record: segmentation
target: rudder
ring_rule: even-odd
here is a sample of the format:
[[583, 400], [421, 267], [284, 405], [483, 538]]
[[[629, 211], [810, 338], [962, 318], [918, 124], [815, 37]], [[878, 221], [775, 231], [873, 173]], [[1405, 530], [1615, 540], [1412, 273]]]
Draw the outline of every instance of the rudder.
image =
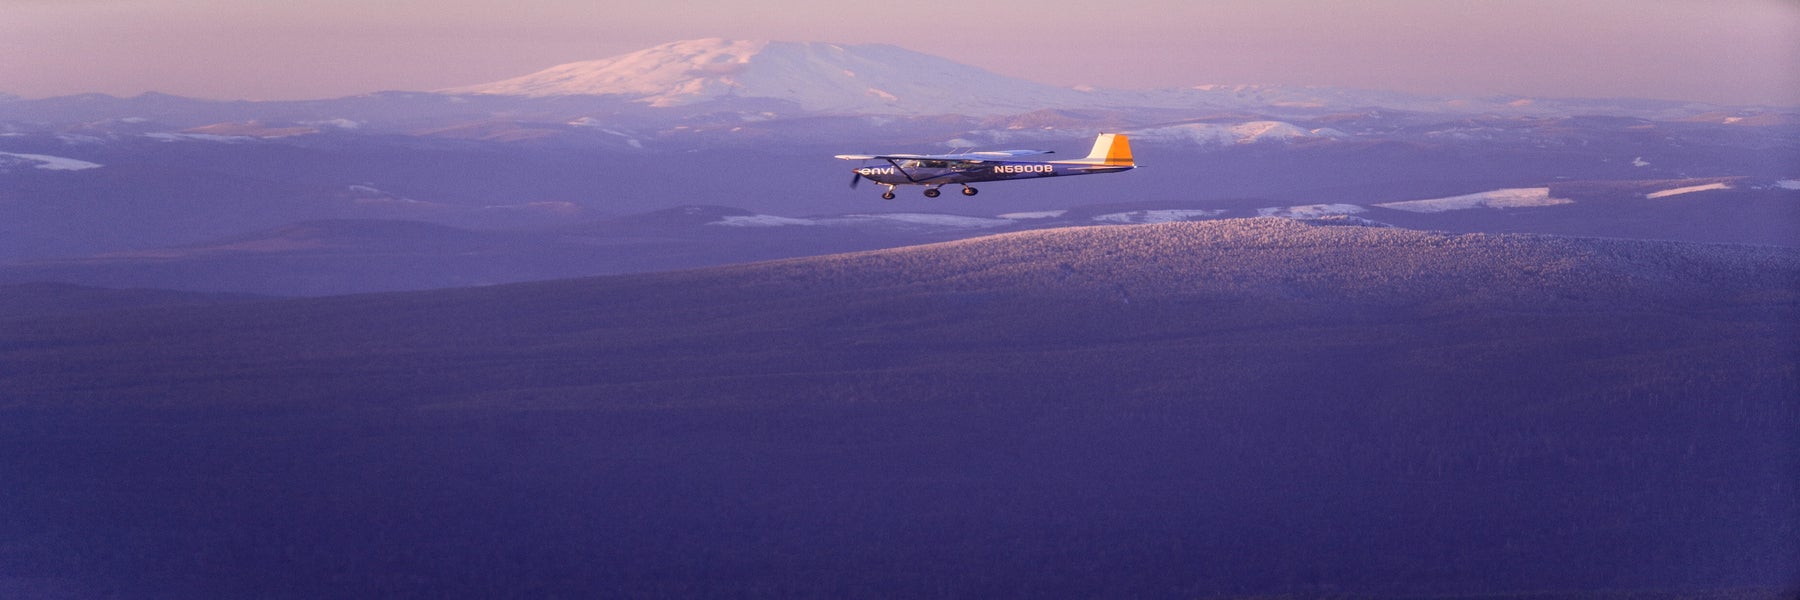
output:
[[1123, 134], [1103, 133], [1098, 135], [1090, 153], [1082, 162], [1107, 165], [1134, 166], [1134, 161], [1127, 136]]

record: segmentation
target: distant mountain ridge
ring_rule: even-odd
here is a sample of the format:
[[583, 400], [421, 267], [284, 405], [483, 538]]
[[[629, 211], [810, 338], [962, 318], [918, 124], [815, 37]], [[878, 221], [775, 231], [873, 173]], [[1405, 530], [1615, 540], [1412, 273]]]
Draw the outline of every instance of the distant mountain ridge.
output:
[[713, 38], [669, 43], [611, 58], [563, 64], [535, 73], [498, 82], [438, 90], [442, 93], [546, 97], [587, 95], [618, 96], [655, 107], [671, 107], [742, 97], [791, 100], [807, 111], [835, 113], [964, 114], [974, 115], [1009, 114], [1043, 108], [1081, 105], [1079, 92], [1007, 77], [945, 59], [884, 44], [843, 45], [813, 42], [748, 41]]
[[[612, 57], [561, 64], [517, 77], [426, 92], [388, 91], [327, 100], [250, 102], [193, 99], [152, 92], [128, 98], [89, 94], [53, 98], [0, 100], [0, 133], [79, 123], [82, 129], [95, 132], [244, 133], [251, 137], [324, 131], [403, 132], [437, 131], [490, 119], [506, 121], [530, 118], [538, 128], [582, 125], [594, 129], [628, 130], [650, 124], [716, 125], [725, 115], [738, 124], [808, 116], [941, 117], [989, 118], [1076, 109], [1130, 111], [1137, 126], [1197, 118], [1282, 121], [1326, 117], [1355, 119], [1415, 115], [1538, 117], [1604, 115], [1756, 126], [1794, 124], [1800, 107], [1730, 107], [1702, 103], [1626, 98], [1540, 98], [1500, 95], [1452, 96], [1309, 85], [1201, 84], [1177, 88], [1134, 90], [1054, 86], [1006, 76], [931, 54], [891, 45], [713, 39], [672, 42]], [[1116, 115], [1102, 115], [1094, 124], [1117, 122]]]
[[1088, 87], [1062, 88], [1004, 76], [933, 55], [884, 44], [835, 44], [819, 42], [752, 41], [711, 38], [668, 43], [615, 57], [562, 64], [514, 79], [436, 90], [445, 94], [531, 97], [608, 96], [664, 108], [744, 98], [776, 99], [796, 103], [805, 111], [835, 114], [967, 115], [978, 116], [1015, 114], [1044, 109], [1091, 107], [1254, 109], [1297, 113], [1382, 107], [1401, 110], [1463, 114], [1558, 114], [1572, 111], [1666, 117], [1697, 114], [1717, 108], [1699, 103], [1620, 99], [1538, 99], [1513, 96], [1447, 97], [1331, 87], [1275, 85], [1205, 85], [1159, 90], [1111, 90]]

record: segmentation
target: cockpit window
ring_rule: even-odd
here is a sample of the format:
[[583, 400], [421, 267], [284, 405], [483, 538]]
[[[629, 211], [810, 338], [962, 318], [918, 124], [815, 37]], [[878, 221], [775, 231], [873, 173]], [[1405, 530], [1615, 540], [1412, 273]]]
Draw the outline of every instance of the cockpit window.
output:
[[937, 160], [923, 160], [913, 159], [902, 161], [899, 166], [903, 169], [910, 169], [927, 168], [938, 169], [947, 168], [951, 165], [949, 161]]

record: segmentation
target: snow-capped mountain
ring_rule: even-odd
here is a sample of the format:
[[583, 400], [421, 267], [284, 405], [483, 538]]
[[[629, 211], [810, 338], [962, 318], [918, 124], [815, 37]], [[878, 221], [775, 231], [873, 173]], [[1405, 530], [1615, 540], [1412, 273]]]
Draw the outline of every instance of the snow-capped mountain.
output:
[[941, 58], [889, 45], [842, 45], [823, 43], [727, 40], [714, 38], [670, 43], [616, 57], [558, 65], [530, 75], [491, 83], [439, 90], [447, 94], [543, 97], [588, 95], [623, 97], [655, 107], [674, 107], [735, 98], [779, 99], [793, 102], [806, 111], [845, 114], [953, 114], [976, 115], [1013, 114], [1041, 109], [1085, 104], [1081, 92], [1010, 78]]
[[440, 90], [443, 95], [538, 98], [591, 96], [616, 98], [655, 108], [688, 106], [723, 100], [789, 101], [805, 112], [844, 115], [944, 115], [987, 116], [1016, 115], [1050, 109], [1084, 108], [1249, 111], [1276, 116], [1315, 115], [1348, 110], [1382, 109], [1435, 114], [1542, 116], [1580, 114], [1603, 114], [1665, 119], [1689, 117], [1721, 108], [1703, 104], [1631, 99], [1551, 99], [1504, 96], [1476, 97], [1441, 96], [1317, 86], [1271, 85], [1196, 85], [1182, 88], [1141, 90], [1057, 87], [1004, 76], [933, 55], [888, 45], [708, 39], [673, 42], [610, 58], [568, 63], [512, 79]]

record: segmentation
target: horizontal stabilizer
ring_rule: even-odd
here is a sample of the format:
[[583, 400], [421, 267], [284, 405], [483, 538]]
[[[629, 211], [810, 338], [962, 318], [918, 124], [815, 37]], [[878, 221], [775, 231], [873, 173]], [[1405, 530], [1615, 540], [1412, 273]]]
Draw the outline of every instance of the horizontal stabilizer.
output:
[[1120, 165], [1099, 165], [1072, 167], [1068, 169], [1071, 173], [1088, 174], [1116, 172], [1130, 170], [1136, 168], [1135, 164], [1124, 164]]

